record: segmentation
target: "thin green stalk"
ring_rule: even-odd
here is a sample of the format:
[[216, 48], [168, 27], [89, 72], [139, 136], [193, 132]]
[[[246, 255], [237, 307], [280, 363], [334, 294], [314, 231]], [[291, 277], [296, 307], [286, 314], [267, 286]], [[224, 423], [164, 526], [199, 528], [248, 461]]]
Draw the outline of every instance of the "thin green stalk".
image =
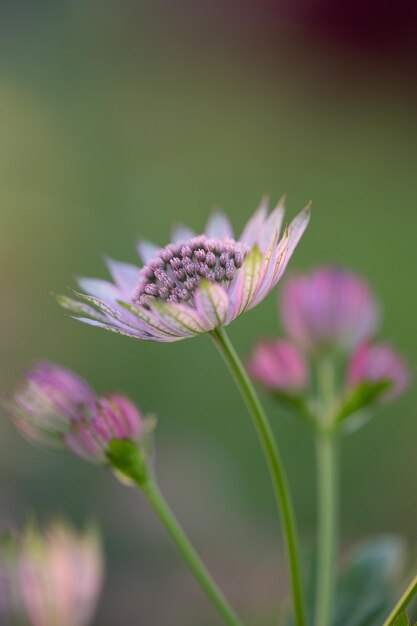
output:
[[266, 415], [251, 381], [246, 372], [240, 359], [223, 327], [218, 327], [211, 335], [218, 349], [230, 370], [251, 414], [267, 460], [276, 496], [283, 520], [283, 529], [289, 565], [296, 626], [304, 626], [306, 622], [301, 576], [298, 544], [292, 504], [286, 477], [284, 471], [282, 462], [275, 438]]
[[334, 367], [331, 359], [323, 359], [317, 365], [317, 384], [322, 418], [319, 430], [316, 435], [317, 485], [317, 502], [318, 524], [316, 601], [315, 610], [315, 626], [330, 626], [332, 619], [332, 615], [334, 600], [338, 535], [338, 496], [339, 484], [338, 479], [337, 436], [331, 426], [334, 412]]
[[408, 606], [411, 602], [413, 598], [417, 595], [417, 575], [416, 575], [401, 597], [388, 617], [382, 626], [393, 626], [396, 620], [399, 616]]
[[186, 536], [164, 498], [156, 483], [152, 477], [148, 477], [145, 483], [139, 486], [161, 522], [166, 529], [196, 578], [207, 595], [222, 616], [226, 624], [230, 626], [242, 626], [241, 622], [233, 610], [230, 606]]
[[315, 626], [329, 626], [331, 623], [333, 604], [335, 573], [335, 565], [337, 546], [337, 458], [336, 443], [333, 434], [324, 433], [316, 436], [317, 479], [318, 517], [318, 541], [317, 556], [318, 560], [315, 619]]

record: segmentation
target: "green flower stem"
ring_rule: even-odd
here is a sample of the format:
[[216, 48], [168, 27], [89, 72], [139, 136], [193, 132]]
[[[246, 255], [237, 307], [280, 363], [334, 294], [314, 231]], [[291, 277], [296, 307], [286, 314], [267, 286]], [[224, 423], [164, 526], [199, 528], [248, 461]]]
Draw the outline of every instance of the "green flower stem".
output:
[[388, 617], [382, 626], [393, 626], [395, 622], [399, 616], [408, 606], [411, 602], [413, 598], [417, 595], [417, 575], [416, 575], [401, 597]]
[[276, 496], [283, 520], [283, 528], [289, 564], [296, 626], [304, 626], [306, 622], [301, 577], [298, 544], [292, 504], [286, 477], [284, 471], [282, 462], [275, 438], [261, 403], [249, 377], [246, 372], [240, 359], [222, 326], [211, 333], [213, 340], [231, 372], [251, 414], [266, 457], [271, 475]]
[[173, 541], [201, 586], [224, 619], [225, 623], [231, 626], [242, 626], [241, 622], [219, 589], [186, 536], [164, 498], [155, 481], [149, 474], [146, 481], [138, 486], [144, 494], [157, 516], [168, 532]]
[[329, 626], [331, 623], [333, 604], [335, 574], [335, 561], [337, 549], [337, 489], [338, 485], [337, 474], [337, 454], [335, 436], [329, 433], [317, 434], [316, 440], [318, 517], [318, 561], [315, 622], [315, 626]]
[[337, 435], [332, 427], [334, 404], [335, 371], [331, 359], [323, 358], [317, 365], [317, 386], [322, 418], [316, 436], [317, 491], [318, 535], [317, 560], [317, 578], [315, 616], [315, 626], [330, 626], [332, 619], [336, 572], [335, 564], [337, 553], [338, 531], [338, 496], [339, 484], [338, 480]]

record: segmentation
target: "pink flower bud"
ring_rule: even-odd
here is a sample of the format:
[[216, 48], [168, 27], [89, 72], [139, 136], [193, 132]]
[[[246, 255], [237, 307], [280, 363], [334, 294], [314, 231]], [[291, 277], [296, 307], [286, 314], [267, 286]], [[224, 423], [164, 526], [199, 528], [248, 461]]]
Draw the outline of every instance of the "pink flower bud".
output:
[[290, 338], [305, 351], [312, 352], [336, 349], [348, 351], [356, 347], [360, 342], [373, 336], [379, 325], [379, 309], [369, 288], [364, 280], [345, 270], [327, 267], [315, 270], [311, 273], [290, 278], [283, 287], [281, 312], [283, 325]]
[[68, 448], [75, 454], [89, 461], [101, 463], [106, 462], [109, 443], [114, 439], [123, 440], [135, 440], [143, 430], [143, 419], [138, 409], [128, 398], [118, 395], [108, 395], [97, 400], [95, 414], [89, 419], [81, 419], [72, 423], [70, 432], [65, 435], [65, 442]]
[[33, 443], [53, 447], [62, 447], [62, 436], [69, 428], [69, 424], [80, 417], [80, 415], [89, 413], [96, 402], [96, 395], [86, 382], [73, 372], [61, 366], [43, 361], [36, 364], [31, 370], [26, 373], [26, 378], [15, 394], [12, 400], [6, 403], [6, 407], [18, 429]]
[[67, 448], [76, 455], [92, 462], [103, 463], [107, 462], [107, 453], [110, 442], [115, 439], [124, 440], [135, 440], [143, 431], [143, 420], [138, 408], [126, 397], [119, 395], [109, 395], [99, 398], [83, 380], [74, 373], [54, 364], [42, 362], [28, 373], [24, 383], [11, 400], [5, 403], [6, 407], [19, 430], [33, 443], [51, 447]]
[[392, 386], [382, 395], [382, 400], [389, 400], [402, 394], [409, 385], [410, 375], [407, 367], [402, 357], [389, 344], [369, 344], [365, 343], [360, 346], [352, 356], [348, 367], [347, 382], [350, 387], [354, 387], [362, 382], [370, 382], [391, 381]]
[[247, 365], [250, 375], [268, 389], [274, 391], [282, 391], [289, 392], [300, 391], [306, 387], [308, 380], [308, 369], [306, 361], [303, 355], [298, 348], [289, 342], [280, 340], [261, 341], [256, 347]]

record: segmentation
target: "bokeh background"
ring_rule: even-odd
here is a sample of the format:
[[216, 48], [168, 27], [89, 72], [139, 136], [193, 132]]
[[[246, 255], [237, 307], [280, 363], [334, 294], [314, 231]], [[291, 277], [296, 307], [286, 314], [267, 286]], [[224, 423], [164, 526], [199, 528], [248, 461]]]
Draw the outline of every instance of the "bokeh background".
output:
[[[10, 391], [23, 369], [40, 357], [60, 362], [83, 374], [99, 390], [127, 391], [145, 410], [158, 413], [157, 468], [166, 495], [211, 569], [241, 612], [258, 624], [270, 623], [279, 597], [285, 596], [287, 585], [269, 479], [249, 419], [233, 385], [207, 336], [173, 345], [142, 344], [83, 326], [67, 318], [49, 295], [73, 285], [73, 275], [105, 276], [101, 253], [134, 262], [136, 239], [141, 235], [164, 245], [172, 223], [185, 222], [200, 231], [213, 205], [224, 207], [239, 230], [266, 192], [275, 201], [286, 191], [290, 216], [312, 199], [315, 206], [311, 225], [291, 263], [290, 272], [329, 262], [345, 265], [367, 276], [385, 307], [384, 333], [405, 353], [413, 369], [417, 359], [415, 332], [416, 291], [417, 165], [415, 3], [402, 0], [392, 3], [304, 0], [300, 2], [244, 2], [72, 0], [2, 3], [0, 11], [0, 300], [1, 391]], [[130, 623], [196, 626], [218, 623], [216, 616], [139, 496], [119, 485], [108, 472], [62, 455], [45, 454], [29, 446], [0, 415], [0, 523], [21, 523], [33, 511], [42, 522], [58, 512], [78, 523], [93, 515], [102, 527], [108, 565], [107, 579], [95, 625]], [[343, 444], [342, 542], [345, 549], [362, 538], [385, 532], [405, 535], [411, 547], [417, 543], [416, 393], [413, 388], [403, 399], [381, 410], [377, 418]], [[314, 538], [315, 504], [312, 444], [301, 426], [287, 419], [266, 399], [287, 467], [303, 541], [307, 548]], [[280, 333], [275, 294], [232, 326], [231, 335], [243, 356], [258, 337]]]

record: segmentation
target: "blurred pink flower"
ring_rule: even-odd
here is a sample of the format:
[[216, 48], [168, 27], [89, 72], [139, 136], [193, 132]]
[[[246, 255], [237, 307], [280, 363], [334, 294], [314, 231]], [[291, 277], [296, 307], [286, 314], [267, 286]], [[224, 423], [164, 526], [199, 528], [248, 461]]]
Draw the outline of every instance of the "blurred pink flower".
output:
[[71, 430], [64, 436], [65, 444], [74, 454], [91, 462], [105, 463], [107, 459], [106, 454], [110, 442], [115, 439], [122, 440], [136, 440], [143, 430], [143, 420], [138, 408], [126, 397], [118, 395], [108, 395], [97, 400], [95, 413], [90, 419], [82, 418], [72, 423]]
[[401, 355], [388, 344], [373, 344], [365, 343], [359, 346], [350, 359], [347, 375], [347, 382], [349, 387], [354, 387], [362, 382], [368, 382], [391, 381], [392, 386], [381, 396], [383, 400], [389, 400], [402, 394], [408, 386], [410, 381], [410, 374], [406, 364]]
[[110, 260], [106, 261], [114, 283], [97, 279], [82, 278], [78, 282], [84, 293], [78, 295], [82, 302], [63, 296], [57, 298], [61, 305], [75, 313], [80, 321], [138, 339], [162, 342], [172, 342], [211, 331], [220, 326], [227, 325], [245, 311], [254, 307], [264, 299], [280, 279], [309, 221], [309, 208], [304, 209], [291, 223], [280, 239], [284, 210], [282, 202], [267, 216], [267, 207], [264, 202], [244, 229], [239, 239], [235, 241], [232, 227], [224, 214], [216, 212], [210, 219], [204, 234], [197, 236], [189, 228], [181, 227], [174, 231], [171, 244], [162, 249], [148, 242], [140, 241], [138, 249], [144, 264], [142, 268]]
[[31, 370], [27, 372], [23, 382], [18, 388], [13, 397], [12, 401], [5, 403], [13, 420], [19, 430], [32, 442], [49, 447], [61, 447], [61, 437], [69, 428], [70, 423], [79, 418], [81, 413], [90, 413], [93, 409], [96, 399], [96, 395], [86, 382], [73, 372], [59, 365], [40, 360]]
[[356, 347], [360, 342], [373, 336], [378, 328], [380, 317], [379, 308], [368, 286], [364, 280], [345, 270], [328, 267], [322, 267], [310, 273], [293, 277], [287, 280], [282, 290], [281, 311], [284, 328], [291, 339], [305, 351], [314, 352], [322, 350], [337, 349], [348, 351]]
[[78, 534], [67, 525], [61, 522], [56, 522], [43, 534], [36, 528], [30, 527], [16, 543], [14, 551], [5, 558], [0, 552], [1, 568], [4, 573], [4, 613], [11, 623], [20, 623], [32, 626], [86, 626], [91, 623], [102, 583], [104, 567], [99, 538], [95, 528], [89, 528], [83, 533]]
[[308, 382], [308, 367], [305, 357], [296, 346], [287, 341], [281, 340], [271, 340], [267, 341], [263, 341], [257, 344], [247, 364], [247, 367], [250, 375], [268, 389], [274, 391], [282, 391], [291, 392], [303, 390], [306, 386]]
[[92, 462], [105, 463], [109, 445], [112, 440], [134, 440], [141, 434], [143, 427], [142, 416], [138, 409], [128, 398], [118, 395], [107, 395], [99, 398], [87, 384], [73, 372], [53, 363], [41, 362], [26, 374], [25, 380], [11, 400], [5, 401], [5, 406], [17, 427], [27, 439], [33, 443], [48, 447], [66, 448], [77, 455]]

